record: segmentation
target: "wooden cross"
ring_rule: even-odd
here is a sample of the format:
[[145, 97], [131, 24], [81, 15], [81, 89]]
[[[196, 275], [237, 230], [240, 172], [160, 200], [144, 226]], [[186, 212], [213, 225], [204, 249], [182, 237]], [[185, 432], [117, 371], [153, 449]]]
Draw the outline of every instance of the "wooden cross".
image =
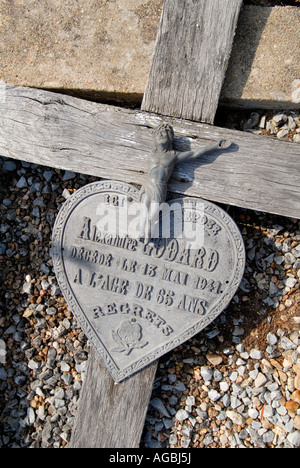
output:
[[[200, 197], [222, 203], [299, 218], [300, 214], [300, 148], [293, 143], [266, 138], [252, 134], [214, 127], [213, 122], [229, 57], [242, 0], [165, 0], [152, 66], [141, 110], [135, 111], [99, 104], [45, 91], [0, 84], [0, 155], [44, 165], [126, 182], [141, 184], [146, 179], [147, 161], [152, 142], [151, 129], [162, 122], [170, 123], [174, 128], [178, 148], [182, 150], [197, 148], [225, 138], [235, 143], [231, 151], [220, 155], [214, 153], [192, 163], [178, 165], [168, 186], [171, 192]], [[95, 447], [130, 448], [139, 446], [157, 367], [157, 362], [117, 386], [92, 348], [70, 443], [71, 447]]]

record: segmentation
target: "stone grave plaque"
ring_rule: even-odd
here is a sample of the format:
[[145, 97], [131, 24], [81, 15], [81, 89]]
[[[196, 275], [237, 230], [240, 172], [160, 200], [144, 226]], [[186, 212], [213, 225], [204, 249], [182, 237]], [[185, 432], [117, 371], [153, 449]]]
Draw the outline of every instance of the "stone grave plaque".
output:
[[236, 291], [243, 276], [245, 264], [245, 250], [240, 232], [233, 220], [225, 211], [208, 201], [192, 198], [179, 198], [165, 203], [158, 222], [156, 235], [147, 241], [137, 235], [139, 219], [139, 190], [131, 185], [114, 181], [102, 181], [87, 185], [70, 196], [60, 210], [54, 228], [52, 242], [52, 251], [54, 266], [58, 282], [69, 307], [116, 382], [122, 381], [190, 338], [209, 324], [226, 308]]

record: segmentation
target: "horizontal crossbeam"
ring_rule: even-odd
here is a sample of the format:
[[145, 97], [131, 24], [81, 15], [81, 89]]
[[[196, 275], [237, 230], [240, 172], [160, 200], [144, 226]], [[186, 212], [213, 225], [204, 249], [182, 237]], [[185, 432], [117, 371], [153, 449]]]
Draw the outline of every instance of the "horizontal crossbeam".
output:
[[152, 129], [162, 122], [167, 122], [173, 126], [175, 133], [175, 143], [178, 150], [195, 149], [223, 139], [230, 139], [233, 143], [229, 149], [221, 151], [215, 151], [194, 161], [178, 164], [169, 185], [169, 190], [175, 193], [199, 197], [217, 202], [291, 217], [300, 218], [300, 146], [295, 143], [234, 130], [224, 129], [209, 125], [132, 110], [105, 105], [51, 92], [23, 87], [18, 87], [1, 83], [0, 88], [0, 155], [29, 162], [96, 176], [138, 184], [142, 184], [146, 180], [148, 156], [152, 149]]

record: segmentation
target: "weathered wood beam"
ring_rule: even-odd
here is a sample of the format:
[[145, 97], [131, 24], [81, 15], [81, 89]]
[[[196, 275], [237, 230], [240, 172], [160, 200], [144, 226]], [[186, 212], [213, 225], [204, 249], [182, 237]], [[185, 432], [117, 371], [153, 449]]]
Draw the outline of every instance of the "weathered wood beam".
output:
[[157, 361], [129, 379], [119, 384], [115, 384], [109, 373], [94, 349], [90, 350], [86, 377], [81, 392], [80, 402], [76, 415], [69, 448], [138, 448], [145, 423], [145, 419], [153, 387], [157, 366]]
[[142, 104], [142, 110], [213, 124], [218, 104], [222, 86], [230, 55], [240, 10], [243, 0], [165, 0], [150, 72]]
[[176, 137], [176, 144], [179, 149], [194, 149], [225, 138], [235, 142], [230, 149], [223, 152], [214, 152], [198, 160], [177, 166], [169, 185], [170, 191], [180, 194], [200, 197], [217, 202], [291, 217], [300, 218], [300, 146], [295, 143], [234, 130], [224, 129], [199, 123], [172, 118], [95, 103], [51, 92], [2, 84], [1, 89], [0, 130], [0, 155], [29, 162], [122, 181], [129, 183], [142, 184], [146, 178], [148, 156], [152, 147], [152, 138], [151, 129], [163, 121], [173, 124]]

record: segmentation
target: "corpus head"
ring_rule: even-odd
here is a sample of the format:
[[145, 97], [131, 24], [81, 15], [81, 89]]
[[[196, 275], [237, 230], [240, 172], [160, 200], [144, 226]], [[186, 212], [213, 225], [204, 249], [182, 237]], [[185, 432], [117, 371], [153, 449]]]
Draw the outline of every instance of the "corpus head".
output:
[[162, 147], [162, 149], [167, 150], [172, 150], [173, 148], [174, 132], [172, 127], [168, 124], [162, 124], [153, 130], [153, 134], [156, 145], [156, 147]]

